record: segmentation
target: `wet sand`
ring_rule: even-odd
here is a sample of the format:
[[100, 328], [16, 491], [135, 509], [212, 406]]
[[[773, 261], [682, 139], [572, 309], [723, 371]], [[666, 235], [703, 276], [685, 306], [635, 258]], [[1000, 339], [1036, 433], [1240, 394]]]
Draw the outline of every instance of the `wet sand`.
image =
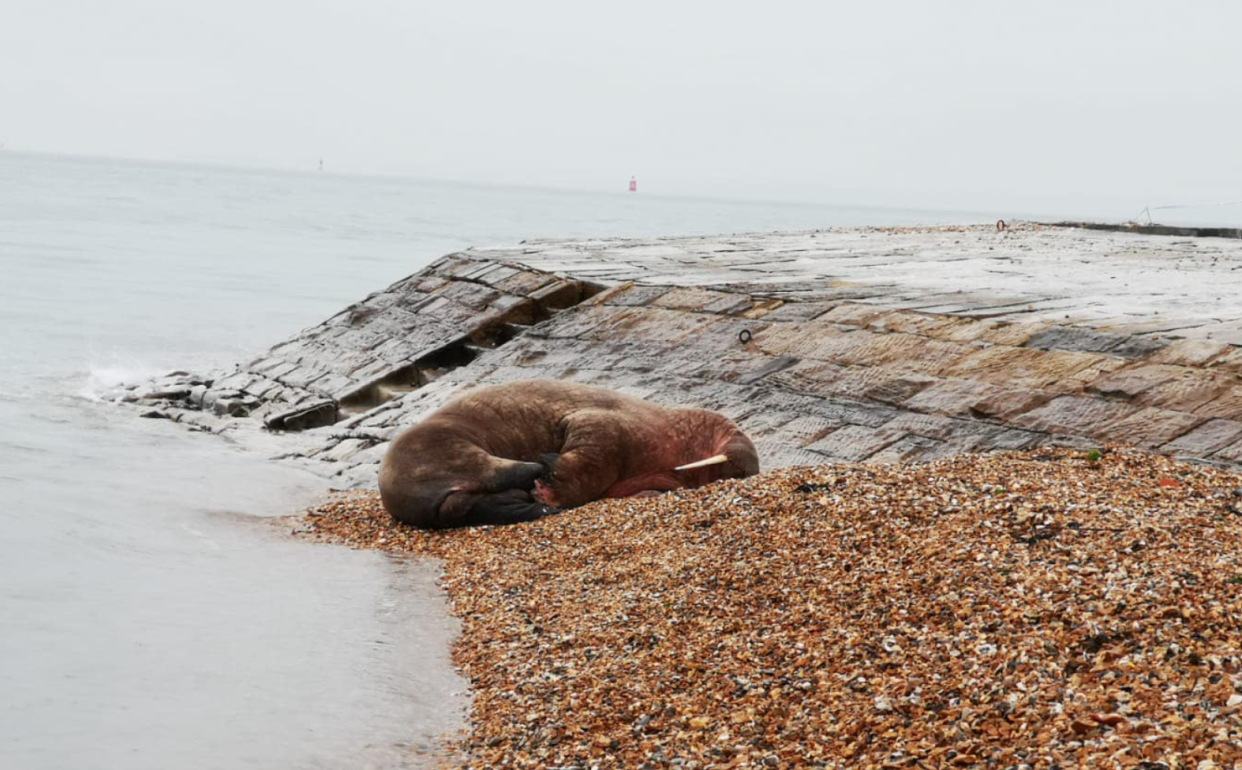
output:
[[1128, 451], [1041, 450], [1024, 454], [957, 457], [919, 466], [832, 465], [791, 469], [647, 500], [605, 501], [525, 526], [427, 533], [391, 524], [373, 493], [349, 493], [307, 515], [306, 537], [444, 560], [442, 584], [463, 627], [452, 656], [473, 690], [470, 733], [455, 743], [465, 767], [1028, 767], [1073, 766], [1224, 769], [1242, 760], [1242, 475]]

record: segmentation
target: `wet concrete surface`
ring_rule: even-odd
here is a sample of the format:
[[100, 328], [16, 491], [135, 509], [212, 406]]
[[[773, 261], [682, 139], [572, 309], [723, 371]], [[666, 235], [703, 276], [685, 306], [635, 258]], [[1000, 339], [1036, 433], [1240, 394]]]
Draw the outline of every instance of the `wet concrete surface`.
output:
[[836, 461], [911, 462], [955, 454], [1060, 445], [1124, 444], [1231, 467], [1242, 461], [1242, 258], [1242, 241], [1018, 225], [1000, 231], [991, 226], [857, 229], [683, 238], [541, 241], [454, 253], [227, 373], [178, 375], [125, 394], [148, 413], [257, 443], [346, 487], [371, 487], [388, 440], [465, 388], [520, 379], [568, 379], [609, 387], [665, 404], [712, 408], [733, 417], [756, 441], [765, 468]]

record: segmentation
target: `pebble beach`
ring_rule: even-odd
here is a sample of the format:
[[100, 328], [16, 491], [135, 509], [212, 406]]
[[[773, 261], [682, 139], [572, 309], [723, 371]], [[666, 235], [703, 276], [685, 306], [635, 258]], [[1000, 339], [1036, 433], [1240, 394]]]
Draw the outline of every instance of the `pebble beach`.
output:
[[445, 739], [454, 765], [462, 767], [1115, 768], [1223, 770], [1242, 766], [1242, 475], [1129, 450], [1044, 449], [949, 458], [922, 465], [839, 464], [792, 468], [648, 499], [602, 501], [524, 526], [425, 532], [392, 523], [374, 492], [343, 492], [295, 523], [300, 537], [441, 560], [443, 589], [463, 627], [451, 653], [473, 694], [468, 731]]

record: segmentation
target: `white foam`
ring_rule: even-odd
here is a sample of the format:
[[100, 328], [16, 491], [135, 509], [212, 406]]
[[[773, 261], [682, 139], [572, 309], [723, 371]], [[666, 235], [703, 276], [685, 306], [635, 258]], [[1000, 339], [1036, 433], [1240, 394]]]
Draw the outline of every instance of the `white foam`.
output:
[[102, 365], [91, 365], [85, 379], [76, 393], [81, 397], [93, 401], [103, 401], [115, 395], [127, 387], [142, 384], [165, 372], [165, 370], [133, 359], [118, 360]]

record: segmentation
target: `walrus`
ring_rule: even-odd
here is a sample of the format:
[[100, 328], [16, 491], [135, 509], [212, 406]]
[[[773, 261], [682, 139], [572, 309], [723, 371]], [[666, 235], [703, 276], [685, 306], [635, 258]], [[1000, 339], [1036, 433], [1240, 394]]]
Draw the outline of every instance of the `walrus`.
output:
[[395, 520], [425, 529], [529, 521], [602, 498], [653, 494], [685, 487], [698, 487], [721, 479], [751, 476], [759, 471], [758, 455], [750, 439], [728, 418], [706, 410], [668, 408], [601, 388], [568, 382], [531, 380], [480, 388], [455, 399], [396, 437], [380, 464], [379, 485], [383, 505]]

